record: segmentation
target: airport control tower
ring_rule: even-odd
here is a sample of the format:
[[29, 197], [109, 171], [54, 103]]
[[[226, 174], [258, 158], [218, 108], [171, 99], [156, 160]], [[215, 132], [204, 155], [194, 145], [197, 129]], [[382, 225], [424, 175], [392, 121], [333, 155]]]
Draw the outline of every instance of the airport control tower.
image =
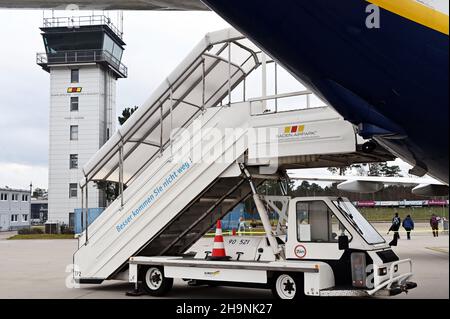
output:
[[[83, 176], [81, 170], [83, 166], [110, 137], [116, 131], [116, 79], [127, 77], [127, 69], [121, 62], [125, 44], [122, 39], [122, 32], [112, 24], [110, 18], [103, 16], [86, 16], [84, 17], [60, 17], [44, 18], [44, 25], [41, 29], [46, 53], [37, 53], [37, 64], [50, 74], [49, 151], [48, 220], [73, 226], [74, 220], [74, 210], [81, 207], [81, 192], [78, 185]], [[90, 208], [105, 207], [104, 194], [93, 185], [89, 189], [88, 195]]]

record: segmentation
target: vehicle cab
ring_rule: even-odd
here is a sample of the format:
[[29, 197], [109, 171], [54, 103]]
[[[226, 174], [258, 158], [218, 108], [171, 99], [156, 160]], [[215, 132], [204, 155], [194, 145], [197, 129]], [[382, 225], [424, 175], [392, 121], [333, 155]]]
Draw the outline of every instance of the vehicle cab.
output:
[[384, 239], [347, 198], [316, 197], [292, 198], [289, 202], [287, 240], [285, 246], [285, 255], [287, 260], [321, 261], [327, 263], [331, 268], [333, 273], [327, 288], [315, 293], [326, 296], [358, 295], [395, 295], [416, 287], [415, 283], [407, 281], [412, 277], [412, 263], [410, 259], [400, 260]]

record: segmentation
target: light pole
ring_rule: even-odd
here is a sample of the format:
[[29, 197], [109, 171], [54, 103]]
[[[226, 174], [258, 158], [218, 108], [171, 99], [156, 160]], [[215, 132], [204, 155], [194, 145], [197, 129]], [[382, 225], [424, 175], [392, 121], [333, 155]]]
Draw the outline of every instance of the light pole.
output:
[[33, 185], [31, 181], [29, 186], [30, 188], [29, 204], [28, 215], [29, 228], [31, 229], [31, 203], [32, 191], [32, 187]]

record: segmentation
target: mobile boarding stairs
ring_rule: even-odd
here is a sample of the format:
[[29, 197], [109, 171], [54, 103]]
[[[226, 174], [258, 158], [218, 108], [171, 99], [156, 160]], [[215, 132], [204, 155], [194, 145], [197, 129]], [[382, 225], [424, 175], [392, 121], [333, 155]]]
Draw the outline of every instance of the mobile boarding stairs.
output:
[[[126, 278], [130, 257], [149, 256], [180, 256], [206, 233], [219, 219], [252, 194], [251, 186], [241, 168], [251, 173], [255, 188], [267, 179], [284, 177], [286, 169], [336, 166], [389, 160], [393, 157], [379, 146], [369, 152], [363, 150], [363, 141], [355, 132], [355, 128], [329, 107], [310, 107], [311, 91], [302, 91], [248, 99], [249, 79], [272, 63], [257, 47], [235, 30], [228, 29], [208, 34], [153, 93], [143, 106], [139, 108], [83, 168], [84, 178], [80, 183], [86, 223], [89, 204], [86, 188], [93, 187], [94, 181], [108, 181], [120, 183], [120, 196], [78, 236], [78, 249], [74, 255], [74, 278], [81, 283], [100, 283], [104, 280]], [[302, 102], [295, 102], [296, 110], [283, 111], [280, 106], [282, 100], [296, 99]]]

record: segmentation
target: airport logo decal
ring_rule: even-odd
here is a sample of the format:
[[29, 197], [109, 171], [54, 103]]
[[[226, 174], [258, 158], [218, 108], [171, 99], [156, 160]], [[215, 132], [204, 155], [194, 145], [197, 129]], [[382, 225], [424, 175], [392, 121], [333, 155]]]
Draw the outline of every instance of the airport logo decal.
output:
[[282, 131], [279, 135], [278, 133], [278, 138], [293, 138], [297, 137], [304, 138], [308, 138], [317, 137], [317, 131], [310, 130], [306, 130], [306, 125], [293, 125], [291, 126], [286, 126], [282, 128], [281, 127]]
[[288, 126], [284, 128], [284, 134], [300, 134], [304, 132], [305, 125], [299, 125], [297, 126]]
[[297, 245], [294, 250], [295, 255], [299, 258], [301, 259], [305, 257], [307, 253], [306, 247], [302, 245]]
[[71, 87], [67, 88], [67, 93], [81, 93], [82, 91], [82, 87]]
[[212, 277], [219, 275], [220, 273], [220, 271], [218, 270], [216, 271], [210, 272], [208, 271], [204, 272], [204, 275], [207, 276], [214, 276]]

